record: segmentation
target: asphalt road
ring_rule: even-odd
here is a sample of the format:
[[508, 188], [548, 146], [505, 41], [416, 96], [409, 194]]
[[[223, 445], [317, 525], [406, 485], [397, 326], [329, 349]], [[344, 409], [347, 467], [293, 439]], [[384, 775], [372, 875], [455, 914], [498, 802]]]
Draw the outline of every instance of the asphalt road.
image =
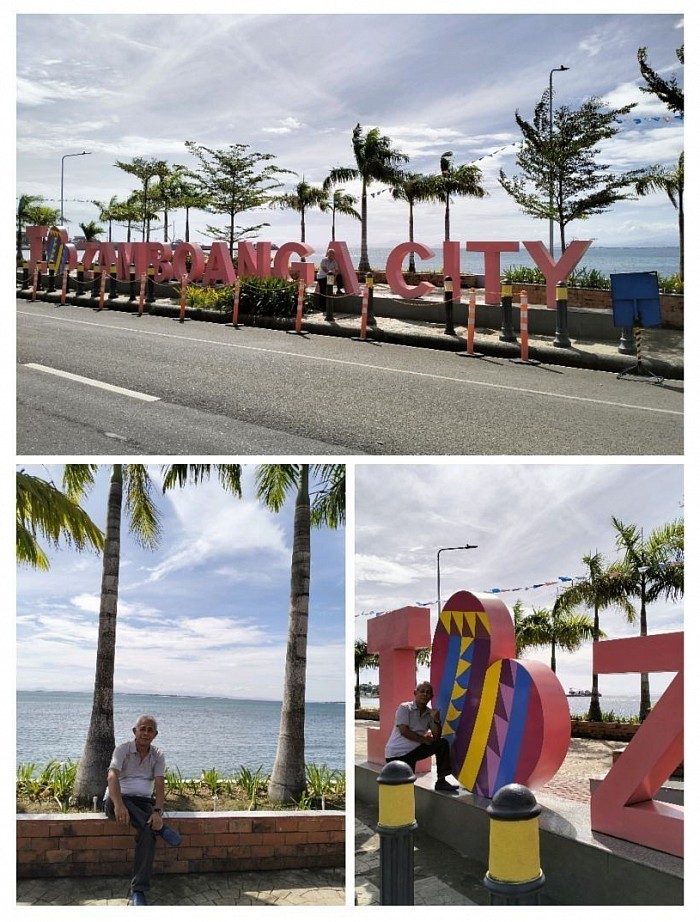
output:
[[170, 319], [17, 300], [17, 455], [338, 455], [680, 455], [683, 451], [683, 382], [668, 382], [660, 388], [638, 378], [618, 379], [614, 373], [551, 366], [522, 366], [500, 358], [472, 360], [434, 350], [321, 336], [299, 336], [276, 331]]

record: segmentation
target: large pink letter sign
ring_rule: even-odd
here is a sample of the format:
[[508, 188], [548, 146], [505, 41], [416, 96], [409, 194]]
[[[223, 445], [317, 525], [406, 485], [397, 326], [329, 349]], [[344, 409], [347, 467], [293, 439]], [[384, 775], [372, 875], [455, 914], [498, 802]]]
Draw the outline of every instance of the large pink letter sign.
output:
[[[399, 704], [412, 699], [416, 683], [415, 650], [430, 646], [430, 609], [414, 606], [407, 607], [383, 614], [369, 620], [367, 624], [367, 648], [369, 652], [379, 654], [380, 716], [379, 729], [367, 729], [368, 760], [372, 762], [385, 763], [384, 747], [393, 728], [396, 711]], [[416, 768], [429, 770], [429, 760], [423, 760]]]
[[593, 671], [598, 674], [614, 674], [632, 672], [674, 672], [678, 673], [637, 731], [624, 752], [591, 797], [591, 829], [678, 856], [683, 856], [683, 807], [652, 799], [683, 758], [683, 632], [606, 641], [593, 644]]
[[555, 775], [566, 755], [571, 732], [570, 713], [565, 693], [555, 674], [543, 663], [515, 659], [515, 637], [513, 621], [506, 605], [495, 597], [460, 590], [448, 600], [440, 614], [432, 644], [431, 681], [435, 695], [432, 706], [439, 706], [443, 720], [443, 736], [450, 742], [453, 773], [464, 787], [482, 796], [491, 797], [504, 785], [515, 782], [532, 787], [542, 786]]

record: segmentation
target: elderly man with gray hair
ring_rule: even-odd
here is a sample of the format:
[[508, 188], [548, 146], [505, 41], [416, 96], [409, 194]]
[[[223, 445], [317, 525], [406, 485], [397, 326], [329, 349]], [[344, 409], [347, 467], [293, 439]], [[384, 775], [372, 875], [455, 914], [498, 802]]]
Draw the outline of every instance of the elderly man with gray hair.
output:
[[456, 793], [459, 788], [446, 780], [451, 773], [451, 766], [449, 744], [442, 737], [442, 723], [439, 709], [427, 707], [433, 696], [433, 690], [430, 682], [422, 682], [414, 689], [414, 700], [401, 703], [396, 711], [395, 724], [385, 747], [385, 757], [387, 762], [400, 760], [406, 763], [415, 771], [416, 762], [434, 755], [436, 759], [437, 779], [434, 790], [449, 793]]
[[158, 733], [157, 722], [151, 715], [141, 715], [133, 728], [134, 739], [117, 746], [114, 751], [108, 772], [104, 803], [105, 812], [108, 817], [124, 824], [132, 824], [136, 829], [136, 844], [130, 896], [132, 905], [146, 905], [145, 893], [149, 888], [157, 837], [162, 837], [167, 844], [177, 846], [182, 841], [179, 833], [164, 824], [162, 814], [165, 797], [165, 759], [163, 751], [152, 744]]

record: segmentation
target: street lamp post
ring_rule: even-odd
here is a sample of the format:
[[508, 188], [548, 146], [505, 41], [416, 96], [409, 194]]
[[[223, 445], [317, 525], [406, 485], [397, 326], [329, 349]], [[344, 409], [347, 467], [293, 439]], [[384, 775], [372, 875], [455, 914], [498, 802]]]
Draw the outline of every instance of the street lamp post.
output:
[[60, 223], [62, 227], [65, 219], [64, 216], [64, 162], [66, 158], [71, 157], [83, 156], [93, 153], [86, 151], [76, 153], [63, 155], [61, 159], [61, 179], [60, 202]]
[[561, 64], [558, 68], [553, 68], [549, 74], [549, 131], [550, 153], [550, 184], [549, 207], [550, 211], [549, 228], [549, 247], [550, 255], [554, 256], [554, 221], [551, 213], [553, 208], [553, 184], [554, 180], [553, 175], [553, 170], [551, 162], [551, 144], [553, 136], [553, 73], [569, 70], [569, 68]]
[[473, 545], [465, 545], [463, 546], [440, 548], [437, 553], [437, 590], [438, 612], [438, 618], [441, 611], [441, 598], [440, 591], [441, 593], [440, 576], [440, 554], [444, 551], [451, 551], [464, 549], [464, 550], [477, 548], [479, 546]]

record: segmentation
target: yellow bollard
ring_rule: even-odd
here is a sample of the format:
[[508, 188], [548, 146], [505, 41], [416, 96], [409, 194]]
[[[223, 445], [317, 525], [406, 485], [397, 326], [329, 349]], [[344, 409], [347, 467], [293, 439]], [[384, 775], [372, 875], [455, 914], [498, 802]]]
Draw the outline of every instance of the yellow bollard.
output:
[[527, 787], [516, 783], [507, 785], [497, 790], [487, 811], [490, 818], [489, 849], [489, 866], [483, 885], [489, 890], [491, 905], [539, 905], [539, 892], [543, 887], [545, 878], [540, 866], [539, 833], [539, 816], [541, 809], [534, 796]]
[[380, 837], [380, 905], [414, 905], [414, 881], [413, 832], [417, 827], [415, 816], [415, 799], [414, 782], [416, 776], [408, 764], [397, 760], [388, 763], [377, 778], [379, 786], [379, 821], [377, 829]]

